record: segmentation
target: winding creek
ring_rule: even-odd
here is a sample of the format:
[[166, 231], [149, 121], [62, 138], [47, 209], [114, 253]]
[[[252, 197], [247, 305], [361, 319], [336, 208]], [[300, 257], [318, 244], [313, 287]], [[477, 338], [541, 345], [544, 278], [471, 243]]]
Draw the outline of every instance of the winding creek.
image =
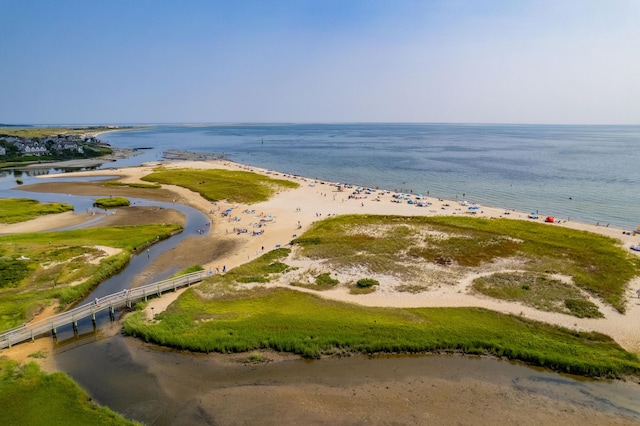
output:
[[[276, 354], [266, 355], [278, 361], [253, 364], [241, 362], [234, 357], [188, 353], [164, 349], [121, 335], [119, 324], [110, 322], [107, 314], [98, 319], [96, 330], [89, 319], [79, 325], [79, 336], [74, 336], [72, 329], [60, 330], [54, 356], [57, 367], [71, 376], [99, 403], [108, 406], [129, 418], [153, 425], [196, 424], [336, 424], [386, 423], [407, 424], [423, 424], [444, 419], [465, 423], [491, 423], [495, 415], [513, 409], [537, 411], [541, 407], [554, 419], [554, 413], [564, 413], [577, 424], [581, 422], [578, 413], [589, 418], [590, 413], [596, 413], [615, 424], [632, 424], [640, 421], [640, 386], [636, 383], [585, 380], [495, 359], [457, 356], [392, 356], [368, 358], [359, 356], [308, 361]], [[181, 242], [184, 238], [194, 236], [207, 218], [203, 213], [187, 206], [137, 199], [135, 204], [177, 209], [186, 215], [185, 231], [151, 247], [151, 260], [146, 255], [135, 256], [124, 271], [104, 282], [84, 300], [89, 300], [128, 288], [133, 278], [143, 272], [153, 259]], [[93, 204], [91, 197], [79, 197], [62, 194], [40, 194], [15, 190], [15, 176], [9, 174], [0, 178], [0, 197], [27, 197], [45, 201], [62, 201], [72, 204], [80, 213]], [[176, 272], [169, 264], [161, 274], [149, 278], [149, 282], [160, 280]], [[528, 424], [545, 423], [545, 417], [532, 416]], [[21, 179], [27, 184], [36, 180], [22, 173]], [[525, 411], [515, 418], [521, 420], [527, 416]]]

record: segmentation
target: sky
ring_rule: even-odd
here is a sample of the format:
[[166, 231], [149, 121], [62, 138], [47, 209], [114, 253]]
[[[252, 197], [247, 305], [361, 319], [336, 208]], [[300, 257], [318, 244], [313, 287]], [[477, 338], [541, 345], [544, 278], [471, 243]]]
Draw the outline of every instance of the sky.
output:
[[587, 124], [640, 124], [640, 0], [299, 0], [283, 1], [41, 0], [0, 0], [0, 124], [70, 124], [303, 122], [406, 122]]

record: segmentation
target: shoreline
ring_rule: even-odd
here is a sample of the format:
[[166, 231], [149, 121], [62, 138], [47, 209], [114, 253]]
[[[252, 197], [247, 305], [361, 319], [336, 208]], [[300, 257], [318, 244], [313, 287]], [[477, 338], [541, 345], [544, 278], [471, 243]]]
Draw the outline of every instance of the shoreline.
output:
[[[526, 213], [482, 206], [472, 214], [467, 208], [454, 201], [428, 197], [432, 204], [426, 207], [391, 202], [393, 193], [387, 191], [350, 198], [351, 190], [341, 191], [332, 183], [273, 171], [224, 160], [191, 161], [154, 162], [132, 167], [123, 167], [115, 170], [104, 169], [66, 173], [56, 176], [83, 176], [118, 175], [121, 182], [128, 183], [141, 182], [140, 178], [150, 173], [156, 165], [168, 168], [218, 168], [249, 171], [280, 179], [286, 179], [301, 184], [298, 188], [279, 192], [268, 201], [250, 205], [245, 205], [223, 201], [214, 204], [188, 189], [167, 185], [162, 187], [176, 194], [176, 199], [202, 211], [211, 219], [211, 229], [200, 243], [207, 244], [216, 241], [232, 241], [235, 249], [226, 256], [201, 264], [206, 269], [229, 269], [256, 258], [278, 246], [286, 246], [295, 236], [303, 234], [314, 222], [333, 215], [352, 214], [374, 214], [407, 216], [470, 215], [480, 218], [506, 218], [529, 221]], [[476, 275], [462, 278], [457, 285], [424, 291], [416, 294], [382, 289], [367, 295], [351, 295], [345, 288], [319, 292], [296, 287], [296, 291], [308, 291], [326, 298], [369, 306], [396, 307], [481, 307], [582, 331], [596, 331], [609, 335], [627, 350], [640, 355], [640, 324], [635, 324], [630, 319], [640, 315], [640, 299], [636, 299], [635, 289], [640, 285], [640, 277], [631, 281], [625, 294], [628, 309], [624, 315], [601, 303], [597, 304], [605, 315], [605, 319], [582, 319], [563, 314], [540, 311], [517, 303], [491, 299], [487, 297], [469, 294], [465, 290]], [[574, 221], [548, 224], [593, 232], [617, 239], [626, 250], [631, 243], [637, 243], [638, 237], [624, 233], [622, 229], [598, 226]], [[233, 231], [236, 226], [245, 226], [263, 216], [273, 216], [262, 235], [237, 234]], [[176, 299], [179, 293], [170, 293], [149, 301], [147, 312], [161, 313]], [[40, 219], [22, 225], [22, 232], [32, 229], [44, 230], [42, 226], [34, 228]], [[232, 208], [237, 221], [222, 217], [218, 212]], [[268, 284], [292, 288], [285, 280]], [[69, 220], [78, 218], [68, 215]]]

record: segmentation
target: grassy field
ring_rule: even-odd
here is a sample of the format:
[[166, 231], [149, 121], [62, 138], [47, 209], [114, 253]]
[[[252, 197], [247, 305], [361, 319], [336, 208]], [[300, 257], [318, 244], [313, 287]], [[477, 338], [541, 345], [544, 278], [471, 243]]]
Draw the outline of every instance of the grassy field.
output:
[[35, 363], [30, 363], [20, 366], [15, 362], [0, 357], [0, 410], [2, 414], [2, 423], [6, 425], [89, 425], [133, 425], [138, 424], [127, 420], [105, 407], [101, 407], [94, 404], [88, 394], [64, 373], [44, 374]]
[[73, 206], [65, 203], [52, 203], [42, 204], [36, 200], [24, 198], [11, 198], [2, 200], [0, 207], [0, 223], [8, 224], [21, 222], [33, 219], [41, 215], [54, 214], [69, 211], [73, 211]]
[[[496, 355], [564, 372], [597, 377], [615, 377], [640, 374], [640, 361], [635, 354], [627, 352], [609, 337], [596, 333], [585, 333], [477, 308], [433, 308], [411, 309], [373, 308], [332, 301], [282, 288], [270, 289], [260, 286], [248, 288], [243, 284], [269, 282], [291, 269], [285, 262], [291, 251], [283, 247], [224, 274], [210, 277], [196, 289], [189, 290], [153, 321], [148, 323], [141, 312], [129, 316], [124, 323], [124, 332], [161, 345], [197, 351], [240, 352], [270, 349], [295, 353], [307, 357], [348, 353], [405, 353], [450, 352]], [[638, 261], [620, 248], [614, 240], [594, 234], [527, 222], [456, 217], [432, 218], [365, 216], [343, 216], [320, 221], [294, 242], [302, 247], [302, 254], [323, 261], [328, 259], [336, 265], [347, 265], [353, 262], [379, 272], [395, 271], [399, 266], [394, 263], [420, 259], [455, 267], [472, 268], [500, 258], [515, 256], [528, 271], [508, 274], [493, 273], [488, 284], [515, 283], [516, 291], [526, 291], [534, 306], [564, 302], [578, 316], [596, 316], [576, 287], [569, 293], [549, 274], [560, 273], [573, 278], [580, 287], [609, 300], [621, 300], [624, 281], [638, 273]], [[308, 288], [325, 289], [337, 284], [328, 274], [315, 271], [315, 284], [302, 285]], [[530, 290], [538, 285], [553, 288], [546, 291], [556, 297]], [[376, 280], [368, 279], [363, 290], [370, 291], [376, 287]], [[523, 300], [507, 291], [500, 298]], [[591, 285], [601, 279], [608, 285]], [[616, 267], [627, 272], [615, 274]]]
[[[307, 232], [292, 242], [302, 247], [301, 254], [312, 259], [327, 260], [336, 268], [356, 264], [363, 266], [373, 273], [399, 275], [411, 270], [413, 264], [424, 261], [450, 268], [473, 268], [502, 259], [516, 259], [521, 270], [544, 278], [558, 273], [571, 278], [577, 287], [599, 298], [621, 312], [625, 311], [624, 290], [629, 281], [640, 273], [640, 259], [626, 252], [616, 240], [596, 234], [537, 223], [505, 219], [483, 219], [464, 217], [412, 217], [352, 215], [332, 218], [315, 223]], [[529, 275], [524, 274], [521, 286], [528, 285]], [[581, 298], [581, 294], [571, 294], [569, 299]]]
[[0, 129], [0, 135], [14, 136], [28, 138], [40, 138], [65, 134], [80, 135], [91, 133], [95, 133], [103, 131], [109, 131], [115, 129], [105, 126], [95, 126], [91, 127], [74, 128], [64, 127], [35, 127], [3, 128]]
[[[176, 225], [144, 225], [86, 229], [56, 232], [27, 233], [0, 237], [0, 330], [11, 328], [29, 319], [44, 306], [56, 299], [64, 306], [79, 299], [101, 282], [118, 272], [128, 264], [131, 253], [159, 240], [167, 238], [181, 228]], [[121, 253], [105, 258], [100, 258], [101, 252], [97, 245], [121, 249]]]
[[448, 308], [400, 309], [363, 307], [324, 299], [317, 296], [285, 289], [268, 289], [258, 288], [250, 291], [226, 292], [226, 296], [213, 299], [203, 298], [190, 289], [152, 322], [145, 321], [142, 311], [128, 316], [124, 324], [125, 333], [166, 346], [203, 352], [216, 351], [226, 353], [270, 349], [295, 353], [307, 357], [352, 353], [393, 353], [458, 352], [470, 354], [489, 354], [514, 359], [560, 371], [589, 376], [613, 377], [640, 373], [640, 360], [633, 354], [626, 352], [609, 337], [595, 333], [581, 333], [512, 316], [475, 308]]
[[281, 190], [298, 187], [299, 184], [287, 180], [270, 178], [259, 174], [244, 171], [214, 170], [180, 169], [174, 169], [168, 170], [160, 168], [142, 178], [142, 180], [164, 184], [169, 184], [184, 187], [198, 193], [209, 201], [218, 201], [225, 200], [232, 202], [251, 204], [268, 200], [272, 195]]

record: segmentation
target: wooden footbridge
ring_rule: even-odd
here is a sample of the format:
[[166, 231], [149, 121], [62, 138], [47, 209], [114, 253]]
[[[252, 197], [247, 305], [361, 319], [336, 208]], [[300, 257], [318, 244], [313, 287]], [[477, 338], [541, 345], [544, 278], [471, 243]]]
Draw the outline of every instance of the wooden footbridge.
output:
[[131, 289], [126, 289], [79, 306], [63, 313], [40, 320], [27, 323], [23, 325], [6, 331], [0, 334], [0, 349], [9, 348], [15, 344], [29, 340], [33, 340], [43, 335], [51, 335], [56, 336], [58, 328], [65, 326], [72, 325], [74, 333], [78, 334], [78, 321], [90, 317], [95, 325], [97, 314], [108, 310], [111, 320], [115, 320], [116, 309], [124, 307], [131, 308], [133, 304], [141, 300], [146, 300], [150, 297], [161, 296], [164, 291], [175, 291], [180, 288], [199, 282], [211, 274], [211, 270], [208, 271], [200, 271], [173, 278]]

